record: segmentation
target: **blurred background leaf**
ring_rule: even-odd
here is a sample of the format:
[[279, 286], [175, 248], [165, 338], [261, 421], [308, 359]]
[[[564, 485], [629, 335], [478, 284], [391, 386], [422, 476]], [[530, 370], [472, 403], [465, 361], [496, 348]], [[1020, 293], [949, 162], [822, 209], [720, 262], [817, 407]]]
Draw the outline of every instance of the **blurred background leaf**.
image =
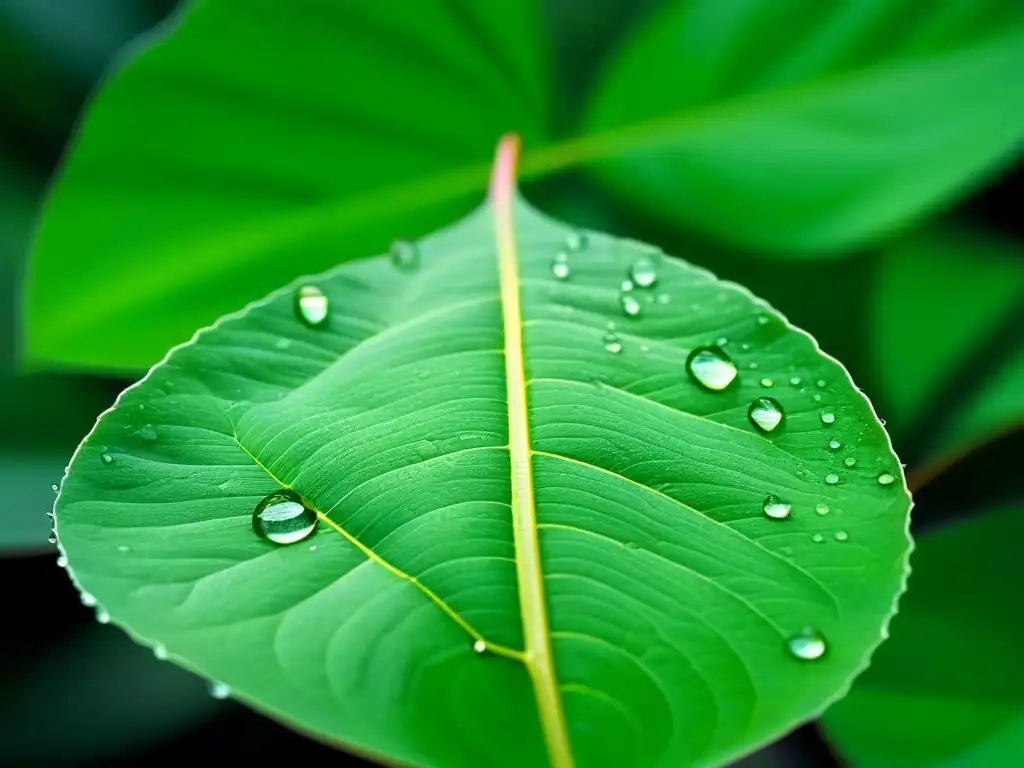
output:
[[929, 533], [919, 540], [909, 589], [891, 626], [891, 637], [874, 656], [871, 667], [858, 679], [848, 696], [832, 707], [823, 719], [829, 735], [855, 768], [915, 768], [925, 766], [955, 768], [1020, 765], [1024, 758], [1024, 667], [1020, 662], [1024, 639], [1024, 616], [1019, 609], [1019, 585], [1024, 582], [1024, 562], [1018, 550], [1024, 538], [1024, 511], [1019, 507], [996, 512]]
[[938, 0], [923, 15], [920, 0], [846, 0], [824, 3], [813, 0], [695, 0], [665, 4], [625, 41], [599, 84], [585, 126], [596, 134], [582, 151], [599, 142], [617, 146], [612, 159], [599, 163], [599, 177], [624, 200], [649, 212], [765, 254], [820, 255], [873, 240], [931, 211], [1010, 160], [1024, 137], [1024, 88], [1008, 87], [1004, 73], [1024, 71], [1024, 6], [1002, 0]]

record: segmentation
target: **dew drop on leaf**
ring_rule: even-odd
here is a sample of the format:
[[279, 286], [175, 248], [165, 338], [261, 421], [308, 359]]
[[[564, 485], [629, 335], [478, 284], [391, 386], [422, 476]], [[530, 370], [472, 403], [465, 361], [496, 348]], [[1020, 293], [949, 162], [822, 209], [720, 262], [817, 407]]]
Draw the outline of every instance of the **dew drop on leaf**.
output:
[[661, 305], [666, 305], [670, 303], [671, 299], [669, 293], [660, 293], [657, 297], [657, 303]]
[[846, 531], [840, 530], [834, 534], [835, 539], [840, 542], [847, 541], [849, 537]]
[[105, 609], [101, 607], [97, 607], [96, 612], [96, 619], [98, 623], [103, 624], [108, 624], [110, 621], [110, 615]]
[[325, 324], [329, 315], [329, 300], [320, 289], [314, 286], [303, 286], [297, 289], [295, 296], [295, 310], [299, 320], [309, 327], [319, 327]]
[[766, 497], [763, 503], [763, 511], [764, 515], [772, 519], [780, 520], [788, 518], [792, 509], [792, 505], [784, 502], [777, 496], [773, 494]]
[[851, 468], [855, 466], [857, 462], [855, 457], [847, 457], [844, 461], [845, 467]]
[[253, 512], [252, 525], [257, 534], [273, 543], [281, 545], [291, 544], [307, 538], [315, 532], [317, 525], [317, 516], [315, 512], [304, 505], [298, 494], [288, 489], [283, 489], [270, 494], [258, 503]]
[[56, 493], [60, 490], [59, 489], [58, 485], [52, 483], [51, 487], [51, 491], [55, 493]]
[[622, 351], [622, 346], [621, 342], [616, 334], [611, 331], [604, 336], [604, 349], [610, 353], [617, 354]]
[[657, 280], [657, 275], [654, 262], [650, 257], [644, 256], [637, 259], [633, 264], [630, 270], [630, 278], [636, 285], [642, 288], [647, 288], [653, 286]]
[[879, 484], [885, 486], [892, 485], [895, 481], [895, 476], [891, 473], [887, 472], [883, 472], [878, 476], [877, 480]]
[[101, 462], [106, 465], [112, 464], [114, 460], [112, 456], [108, 453], [105, 452], [100, 455]]
[[153, 647], [153, 653], [154, 657], [158, 660], [166, 660], [168, 657], [168, 652], [166, 647], [162, 644], [158, 644]]
[[142, 439], [151, 442], [158, 440], [158, 435], [156, 429], [151, 425], [147, 424], [138, 430], [135, 434]]
[[588, 238], [585, 232], [580, 231], [576, 231], [567, 235], [565, 243], [567, 249], [571, 251], [580, 251], [585, 249], [588, 244]]
[[828, 446], [831, 450], [839, 450], [842, 446], [841, 442], [837, 439], [833, 439], [829, 441]]
[[230, 695], [231, 691], [229, 687], [223, 683], [212, 681], [208, 682], [208, 691], [210, 696], [215, 699], [222, 700], [227, 699]]
[[799, 632], [790, 637], [787, 643], [788, 650], [792, 656], [798, 659], [807, 661], [820, 659], [825, 654], [827, 647], [825, 639], [821, 633], [812, 627], [805, 627]]
[[812, 536], [812, 540], [816, 543], [823, 543], [824, 541], [824, 536], [821, 534], [817, 534], [817, 533]]
[[476, 640], [473, 645], [473, 649], [475, 653], [480, 654], [484, 654], [487, 650], [487, 643], [483, 640]]
[[555, 277], [560, 280], [564, 280], [570, 276], [570, 268], [568, 262], [568, 255], [564, 252], [559, 252], [554, 256], [552, 263], [552, 272]]
[[797, 376], [794, 376], [790, 378], [789, 383], [793, 386], [799, 386], [801, 383], [801, 378]]
[[629, 292], [625, 290], [620, 294], [620, 301], [623, 311], [627, 316], [634, 317], [638, 315], [641, 310], [641, 306], [637, 299]]
[[830, 510], [829, 506], [824, 503], [817, 503], [815, 509], [818, 515], [826, 515]]
[[774, 385], [774, 381], [770, 378], [765, 377], [760, 380], [760, 385], [765, 388], [772, 388]]
[[722, 349], [716, 346], [697, 348], [689, 354], [686, 364], [687, 372], [699, 385], [710, 391], [721, 391], [725, 389], [733, 382], [737, 375], [737, 370], [735, 365]]
[[753, 400], [748, 409], [748, 417], [751, 423], [760, 431], [764, 433], [772, 432], [784, 423], [784, 411], [782, 406], [776, 399], [769, 397], [760, 397]]
[[839, 476], [834, 473], [830, 473], [825, 476], [825, 482], [830, 485], [835, 485], [839, 483]]
[[821, 413], [820, 418], [823, 424], [833, 424], [836, 418], [834, 413], [830, 411], [825, 411]]
[[717, 346], [723, 347], [728, 344], [728, 337], [722, 336], [717, 338], [715, 342]]
[[415, 269], [419, 264], [419, 249], [417, 245], [407, 240], [395, 240], [389, 249], [389, 253], [392, 264], [397, 268], [406, 270]]
[[120, 553], [126, 553], [131, 551], [131, 547], [128, 545], [119, 545], [116, 550]]
[[51, 532], [48, 537], [48, 543], [52, 544], [56, 544], [57, 540], [56, 534], [51, 531]]

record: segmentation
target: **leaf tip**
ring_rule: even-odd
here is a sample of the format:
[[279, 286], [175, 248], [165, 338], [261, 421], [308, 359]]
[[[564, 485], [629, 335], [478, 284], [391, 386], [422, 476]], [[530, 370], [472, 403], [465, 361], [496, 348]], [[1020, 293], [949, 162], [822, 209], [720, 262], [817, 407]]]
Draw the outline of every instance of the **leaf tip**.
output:
[[489, 196], [493, 204], [500, 207], [508, 205], [512, 198], [516, 187], [516, 171], [521, 141], [517, 133], [511, 132], [503, 135], [498, 142], [490, 181]]

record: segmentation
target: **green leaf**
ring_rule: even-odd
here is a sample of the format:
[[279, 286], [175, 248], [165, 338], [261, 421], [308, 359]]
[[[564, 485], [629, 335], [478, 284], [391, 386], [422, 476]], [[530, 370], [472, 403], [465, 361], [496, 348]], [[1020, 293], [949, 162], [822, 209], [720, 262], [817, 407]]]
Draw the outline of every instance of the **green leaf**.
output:
[[925, 452], [930, 458], [960, 451], [972, 443], [1024, 420], [1024, 403], [1019, 396], [1024, 386], [1024, 349], [1014, 323], [1024, 306], [1024, 254], [1018, 245], [963, 225], [948, 225], [922, 230], [893, 244], [879, 259], [870, 306], [870, 351], [890, 427], [896, 439], [926, 438]]
[[1024, 515], [1018, 507], [972, 519], [923, 536], [915, 553], [910, 588], [891, 627], [891, 640], [884, 645], [846, 698], [830, 709], [823, 720], [829, 735], [856, 768], [914, 768], [918, 766], [941, 766], [945, 768], [979, 768], [1016, 765], [1024, 758], [1024, 676], [1019, 655], [1024, 643], [1024, 618], [1019, 610], [1019, 586], [1024, 578], [1024, 563], [1020, 556], [1020, 543], [1024, 538]]
[[586, 124], [588, 132], [618, 133], [621, 153], [598, 166], [599, 178], [625, 200], [669, 221], [681, 223], [741, 246], [784, 255], [820, 255], [871, 240], [945, 203], [1011, 158], [1024, 137], [1024, 89], [1007, 87], [1006, 73], [1024, 71], [1024, 10], [1020, 4], [994, 0], [940, 0], [923, 7], [917, 0], [816, 2], [812, 0], [697, 0], [666, 4], [634, 32], [611, 61], [595, 93]]
[[373, 0], [347, 1], [209, 0], [189, 5], [170, 34], [127, 63], [96, 95], [51, 198], [38, 235], [26, 299], [27, 355], [63, 364], [129, 371], [149, 367], [169, 346], [186, 340], [195, 329], [302, 274], [382, 250], [393, 236], [419, 236], [466, 212], [486, 182], [488, 160], [497, 135], [515, 129], [530, 143], [542, 143], [546, 120], [546, 89], [535, 2], [419, 2], [413, 14]]
[[[569, 230], [513, 197], [506, 144], [491, 202], [456, 225], [403, 250], [397, 264], [385, 257], [356, 261], [272, 294], [175, 349], [105, 415], [77, 451], [56, 503], [58, 534], [74, 580], [142, 643], [163, 643], [180, 664], [226, 684], [240, 700], [309, 732], [392, 762], [429, 766], [511, 765], [595, 766], [716, 766], [780, 735], [839, 696], [879, 642], [905, 577], [909, 501], [898, 462], [870, 405], [840, 365], [746, 290], [638, 243]], [[288, 488], [311, 513], [312, 537], [277, 546], [253, 532], [254, 507]], [[724, 391], [707, 391], [686, 375], [689, 355], [722, 337], [740, 372]], [[768, 394], [780, 401], [785, 422], [763, 435], [747, 417], [751, 402]], [[800, 661], [787, 648], [807, 626], [823, 634], [828, 648], [820, 658]], [[763, 513], [770, 494], [792, 510], [784, 520]], [[619, 292], [628, 274], [655, 285]], [[326, 321], [317, 324], [317, 293], [330, 302]], [[308, 323], [296, 318], [299, 296], [306, 297]]]

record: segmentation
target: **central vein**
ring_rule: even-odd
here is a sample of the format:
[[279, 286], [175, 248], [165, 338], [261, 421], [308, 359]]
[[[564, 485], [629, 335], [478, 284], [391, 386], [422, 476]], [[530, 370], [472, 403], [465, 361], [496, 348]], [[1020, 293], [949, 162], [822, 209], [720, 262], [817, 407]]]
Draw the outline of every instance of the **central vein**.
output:
[[516, 136], [505, 136], [499, 144], [491, 185], [490, 198], [494, 212], [501, 298], [502, 302], [511, 472], [511, 499], [518, 588], [525, 643], [525, 661], [531, 680], [552, 766], [556, 768], [572, 768], [573, 759], [556, 679], [551, 647], [538, 538], [534, 498], [523, 348], [519, 274], [513, 221], [514, 177], [518, 140]]

